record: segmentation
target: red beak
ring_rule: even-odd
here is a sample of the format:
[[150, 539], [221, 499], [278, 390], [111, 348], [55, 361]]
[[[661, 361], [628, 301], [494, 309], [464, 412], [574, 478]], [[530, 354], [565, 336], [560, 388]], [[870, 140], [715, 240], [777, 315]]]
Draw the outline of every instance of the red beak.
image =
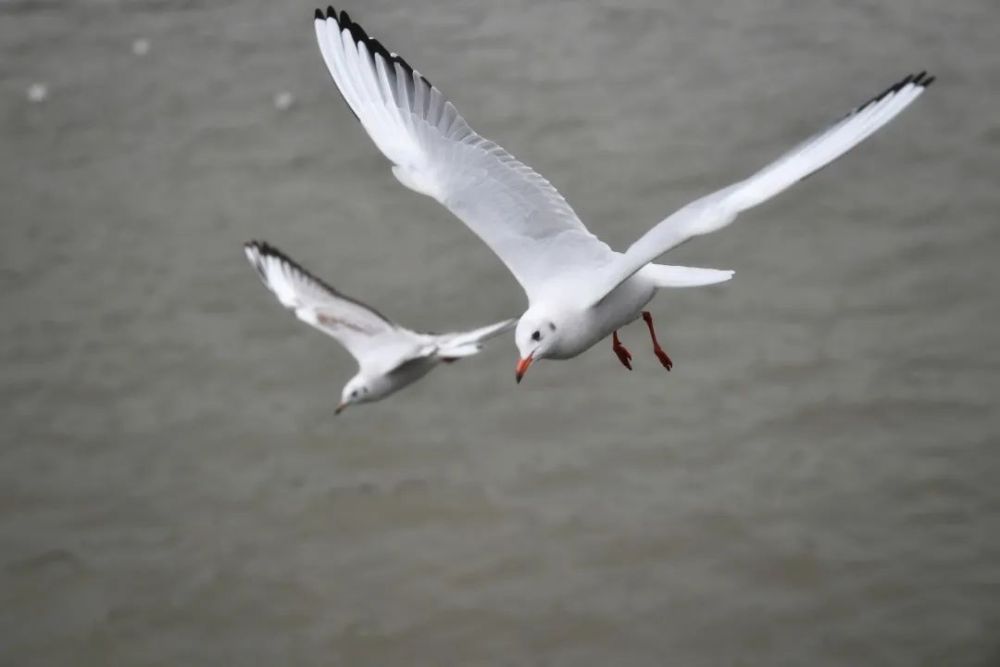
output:
[[533, 361], [533, 357], [530, 353], [528, 356], [519, 360], [516, 367], [515, 376], [517, 382], [520, 383], [521, 380]]

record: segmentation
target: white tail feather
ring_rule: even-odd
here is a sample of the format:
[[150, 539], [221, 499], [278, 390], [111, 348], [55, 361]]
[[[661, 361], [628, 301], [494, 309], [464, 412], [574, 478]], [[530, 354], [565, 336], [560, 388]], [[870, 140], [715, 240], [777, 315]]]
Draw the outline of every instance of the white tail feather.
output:
[[680, 288], [712, 285], [728, 281], [734, 276], [734, 271], [692, 267], [654, 264], [649, 264], [641, 269], [640, 273], [650, 279], [660, 288]]
[[516, 320], [511, 319], [466, 332], [444, 334], [437, 336], [438, 357], [461, 357], [474, 355], [480, 350], [483, 342], [504, 332], [509, 330], [516, 324]]

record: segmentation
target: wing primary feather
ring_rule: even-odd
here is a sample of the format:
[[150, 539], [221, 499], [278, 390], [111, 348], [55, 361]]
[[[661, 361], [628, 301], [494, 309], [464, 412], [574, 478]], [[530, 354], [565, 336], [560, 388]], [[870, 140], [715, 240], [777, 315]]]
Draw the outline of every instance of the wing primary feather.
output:
[[[412, 75], [398, 62], [392, 62], [397, 74], [397, 89], [398, 95], [397, 102], [402, 110], [412, 111], [412, 102], [414, 89]], [[405, 126], [412, 131], [413, 127], [412, 113], [400, 114], [403, 117]]]
[[380, 117], [381, 127], [391, 126], [391, 118], [386, 104], [382, 102], [380, 87], [375, 73], [370, 53], [366, 42], [355, 42], [353, 51], [349, 53], [348, 60], [352, 62], [355, 68], [359, 71], [362, 88], [366, 98], [365, 102], [374, 113]]
[[[331, 5], [327, 10], [327, 14], [324, 19], [320, 10], [316, 9], [316, 32], [321, 54], [327, 66], [328, 70], [342, 73], [345, 72], [341, 53], [339, 51], [339, 30], [334, 18], [335, 12]], [[357, 97], [348, 78], [342, 76], [345, 80], [344, 86], [341, 90], [343, 100], [352, 114], [360, 123], [360, 118], [351, 101]], [[336, 44], [331, 35], [331, 27], [336, 29], [338, 36]], [[335, 23], [330, 24], [332, 18]]]
[[296, 272], [306, 279], [339, 298], [354, 304], [374, 314], [386, 324], [393, 328], [398, 327], [395, 323], [377, 310], [371, 306], [344, 294], [310, 272], [280, 250], [266, 242], [253, 240], [244, 244], [245, 251], [263, 281], [268, 284], [266, 268], [264, 264], [264, 260], [271, 259], [278, 261], [286, 270], [290, 269]]

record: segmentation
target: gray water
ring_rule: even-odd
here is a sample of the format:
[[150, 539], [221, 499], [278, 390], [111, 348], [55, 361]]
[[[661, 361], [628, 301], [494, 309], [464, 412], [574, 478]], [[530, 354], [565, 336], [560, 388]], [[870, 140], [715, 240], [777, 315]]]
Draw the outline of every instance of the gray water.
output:
[[[510, 336], [383, 403], [332, 413], [354, 363], [336, 344], [296, 322], [264, 290], [242, 257], [242, 241], [265, 238], [341, 289], [417, 329], [456, 329], [520, 314], [525, 303], [517, 285], [481, 242], [436, 204], [401, 188], [339, 98], [314, 44], [310, 4], [298, 1], [0, 1], [0, 281], [3, 315], [0, 319], [0, 663], [7, 665], [872, 665], [983, 666], [1000, 664], [1000, 299], [1000, 119], [1000, 9], [994, 0], [870, 0], [819, 4], [795, 0], [507, 2], [361, 0], [353, 15], [448, 93], [472, 125], [548, 176], [594, 231], [620, 249], [688, 200], [746, 175], [909, 71], [930, 68], [940, 79], [917, 104], [851, 155], [720, 232], [685, 245], [669, 261], [737, 270], [730, 285], [661, 294], [652, 306], [676, 370], [666, 374], [652, 355], [641, 322], [622, 331], [637, 368], [629, 374], [603, 342], [575, 361], [538, 363], [519, 387], [513, 382], [514, 348]], [[48, 83], [48, 99], [32, 104], [25, 93], [36, 80]], [[290, 111], [276, 110], [272, 97], [285, 90], [296, 96]], [[132, 55], [138, 38], [151, 40], [147, 56]]]

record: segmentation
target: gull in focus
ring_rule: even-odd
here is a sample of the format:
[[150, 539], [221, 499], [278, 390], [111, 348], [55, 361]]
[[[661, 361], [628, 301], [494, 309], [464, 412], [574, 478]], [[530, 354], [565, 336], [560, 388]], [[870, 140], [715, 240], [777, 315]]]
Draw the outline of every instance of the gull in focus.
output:
[[267, 243], [252, 241], [244, 245], [246, 255], [264, 283], [285, 307], [293, 311], [299, 319], [337, 340], [358, 361], [359, 371], [344, 386], [340, 403], [334, 411], [338, 414], [349, 405], [377, 401], [420, 379], [441, 362], [447, 363], [478, 353], [485, 341], [512, 328], [516, 320], [508, 320], [470, 331], [443, 334], [421, 333], [407, 329], [393, 322], [368, 305], [344, 295], [312, 275], [291, 259]]
[[407, 188], [434, 198], [476, 233], [503, 262], [527, 294], [528, 307], [517, 323], [515, 340], [520, 356], [515, 373], [518, 383], [532, 363], [540, 359], [570, 359], [611, 334], [613, 350], [623, 365], [631, 370], [631, 354], [620, 342], [617, 330], [641, 316], [648, 328], [654, 352], [667, 371], [673, 363], [657, 340], [651, 313], [644, 309], [659, 289], [708, 285], [730, 280], [732, 271], [652, 264], [658, 257], [691, 238], [721, 229], [733, 222], [738, 213], [761, 204], [845, 154], [912, 104], [934, 80], [924, 72], [907, 76], [746, 179], [691, 202], [653, 227], [624, 252], [616, 252], [589, 231], [565, 200], [547, 180], [493, 142], [475, 133], [440, 91], [402, 59], [364, 31], [345, 11], [315, 11], [315, 33], [326, 65], [345, 101], [380, 151], [391, 161], [393, 175]]

